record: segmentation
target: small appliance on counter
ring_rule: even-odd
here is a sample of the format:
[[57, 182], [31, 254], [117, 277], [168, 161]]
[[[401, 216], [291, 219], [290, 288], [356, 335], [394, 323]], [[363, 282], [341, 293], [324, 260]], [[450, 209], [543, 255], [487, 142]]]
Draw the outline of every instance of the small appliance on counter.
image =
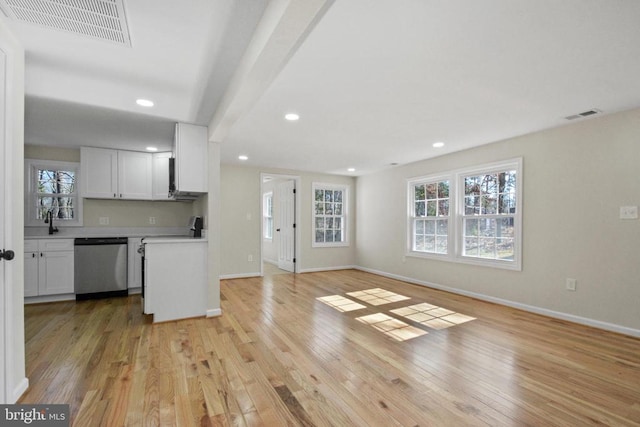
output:
[[191, 235], [191, 231], [193, 232], [192, 237], [195, 238], [202, 238], [203, 221], [202, 217], [196, 216], [191, 216], [189, 222], [188, 226], [190, 231], [190, 235]]

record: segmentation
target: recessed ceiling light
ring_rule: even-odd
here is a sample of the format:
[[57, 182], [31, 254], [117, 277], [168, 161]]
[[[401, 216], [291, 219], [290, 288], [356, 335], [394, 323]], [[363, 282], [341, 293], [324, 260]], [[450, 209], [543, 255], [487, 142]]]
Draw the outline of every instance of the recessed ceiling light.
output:
[[145, 107], [152, 107], [154, 106], [154, 102], [150, 100], [144, 99], [137, 99], [136, 102], [137, 105]]
[[347, 169], [349, 173], [350, 172], [355, 172], [356, 169], [352, 167]]
[[239, 154], [238, 159], [244, 161], [248, 160], [248, 156], [244, 155], [240, 155]]
[[436, 142], [431, 145], [435, 148], [441, 148], [445, 146], [444, 142]]
[[289, 113], [285, 115], [285, 119], [289, 121], [295, 121], [299, 120], [300, 116], [298, 114], [294, 113]]
[[145, 150], [152, 152], [157, 152], [158, 150], [158, 148], [157, 147], [149, 146], [145, 148], [147, 149]]

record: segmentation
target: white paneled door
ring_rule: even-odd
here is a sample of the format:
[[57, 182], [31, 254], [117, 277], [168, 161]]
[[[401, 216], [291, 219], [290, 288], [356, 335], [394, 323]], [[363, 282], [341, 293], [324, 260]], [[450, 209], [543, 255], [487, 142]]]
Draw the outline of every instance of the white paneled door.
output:
[[25, 375], [23, 299], [24, 254], [23, 245], [24, 220], [22, 214], [23, 193], [23, 170], [24, 158], [23, 154], [24, 106], [24, 52], [19, 43], [0, 19], [0, 261], [0, 404], [15, 403], [28, 386], [28, 381]]
[[276, 231], [279, 235], [278, 242], [278, 268], [291, 272], [295, 272], [295, 180], [289, 180], [277, 185], [278, 195], [278, 211], [279, 213]]
[[[0, 317], [0, 383], [2, 387], [0, 391], [0, 403], [3, 404], [7, 402], [6, 389], [6, 380], [5, 376], [6, 364], [5, 355], [7, 346], [5, 329], [6, 327], [6, 315], [7, 311], [6, 291], [4, 260], [0, 260], [0, 306], [2, 310]], [[11, 182], [6, 175], [5, 159], [6, 139], [6, 111], [7, 107], [6, 84], [6, 55], [0, 44], [0, 165], [2, 168], [0, 174], [0, 182]], [[5, 221], [5, 201], [4, 186], [0, 184], [0, 250], [4, 250], [5, 239], [4, 235]]]

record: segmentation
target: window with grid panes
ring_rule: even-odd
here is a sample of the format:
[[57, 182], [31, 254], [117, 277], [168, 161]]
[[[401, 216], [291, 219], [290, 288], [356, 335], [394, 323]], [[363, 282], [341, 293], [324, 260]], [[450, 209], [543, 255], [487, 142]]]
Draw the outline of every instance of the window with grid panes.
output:
[[462, 220], [463, 240], [462, 255], [468, 257], [513, 261], [515, 253], [515, 246], [516, 196], [517, 174], [515, 169], [489, 173], [463, 176], [464, 200]]
[[412, 250], [418, 252], [444, 254], [448, 254], [449, 218], [449, 204], [450, 184], [448, 179], [415, 182], [411, 184], [413, 197], [412, 208]]
[[82, 201], [78, 192], [79, 163], [27, 159], [25, 167], [27, 189], [25, 213], [25, 226], [41, 225], [49, 213], [53, 214], [54, 222], [64, 226], [82, 225], [82, 218], [81, 213]]
[[313, 183], [313, 246], [343, 246], [347, 245], [346, 231], [347, 203], [347, 187], [325, 184]]
[[522, 265], [522, 214], [521, 210], [522, 190], [522, 159], [518, 158], [444, 173], [437, 176], [413, 178], [408, 181], [408, 200], [409, 208], [407, 230], [407, 255], [502, 268], [520, 270]]
[[264, 231], [264, 238], [269, 240], [273, 238], [273, 192], [269, 192], [264, 194], [263, 199], [263, 215], [264, 225], [263, 223]]

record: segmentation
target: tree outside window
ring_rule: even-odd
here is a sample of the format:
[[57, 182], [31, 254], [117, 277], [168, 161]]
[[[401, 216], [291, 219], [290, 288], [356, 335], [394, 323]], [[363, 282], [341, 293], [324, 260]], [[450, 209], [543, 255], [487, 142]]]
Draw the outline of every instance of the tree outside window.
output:
[[313, 190], [314, 197], [313, 204], [313, 246], [344, 246], [347, 244], [346, 225], [347, 187], [327, 184], [321, 184], [313, 183]]
[[441, 180], [438, 181], [412, 183], [413, 191], [412, 247], [414, 251], [427, 253], [448, 254], [449, 216], [449, 191], [450, 185], [449, 180]]
[[264, 194], [263, 199], [263, 215], [264, 225], [263, 223], [264, 231], [264, 239], [273, 239], [273, 192], [269, 192]]
[[74, 163], [27, 159], [25, 168], [27, 189], [25, 212], [25, 225], [30, 226], [41, 225], [50, 212], [55, 221], [59, 221], [62, 225], [82, 225], [81, 210], [81, 199], [78, 192], [78, 179], [79, 163]]
[[522, 216], [521, 212], [522, 186], [522, 158], [508, 160], [429, 176], [414, 178], [408, 181], [407, 255], [463, 263], [518, 270], [522, 267]]

